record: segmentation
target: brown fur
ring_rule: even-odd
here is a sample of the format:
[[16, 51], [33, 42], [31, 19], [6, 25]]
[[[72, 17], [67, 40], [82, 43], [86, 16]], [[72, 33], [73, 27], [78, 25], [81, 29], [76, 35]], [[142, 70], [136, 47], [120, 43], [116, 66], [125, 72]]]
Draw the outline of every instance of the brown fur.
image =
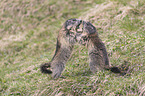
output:
[[[41, 71], [42, 73], [46, 73], [51, 74], [52, 72], [52, 76], [55, 80], [56, 79], [60, 77], [63, 70], [65, 66], [65, 65], [69, 58], [72, 52], [73, 47], [76, 42], [78, 42], [82, 45], [86, 45], [88, 49], [90, 66], [91, 71], [94, 73], [99, 69], [104, 69], [109, 70], [115, 73], [122, 73], [122, 71], [117, 67], [110, 67], [109, 62], [109, 61], [106, 49], [104, 44], [99, 37], [95, 27], [91, 24], [91, 23], [76, 19], [70, 19], [66, 21], [63, 26], [59, 32], [57, 40], [56, 49], [55, 53], [51, 61], [52, 62], [42, 64], [41, 67]], [[51, 69], [46, 69], [49, 68]]]
[[98, 70], [103, 69], [109, 70], [115, 73], [119, 73], [124, 75], [127, 74], [122, 71], [117, 67], [111, 67], [109, 64], [109, 60], [105, 45], [104, 44], [100, 38], [99, 37], [95, 27], [91, 24], [92, 23], [86, 22], [84, 20], [83, 24], [84, 22], [83, 26], [84, 24], [83, 29], [84, 29], [82, 34], [84, 35], [80, 35], [78, 42], [83, 45], [86, 45], [88, 49], [89, 58], [90, 66], [91, 71], [94, 73]]
[[[41, 67], [41, 72], [44, 73], [51, 74], [52, 72], [52, 76], [55, 80], [56, 79], [61, 76], [61, 74], [65, 66], [65, 65], [69, 58], [72, 52], [73, 47], [76, 41], [75, 37], [76, 33], [76, 26], [78, 26], [80, 24], [81, 20], [73, 19], [69, 19], [71, 20], [67, 20], [59, 32], [59, 34], [57, 39], [56, 50], [54, 55], [51, 61], [52, 62], [42, 64]], [[49, 69], [46, 68], [51, 68], [51, 70]]]

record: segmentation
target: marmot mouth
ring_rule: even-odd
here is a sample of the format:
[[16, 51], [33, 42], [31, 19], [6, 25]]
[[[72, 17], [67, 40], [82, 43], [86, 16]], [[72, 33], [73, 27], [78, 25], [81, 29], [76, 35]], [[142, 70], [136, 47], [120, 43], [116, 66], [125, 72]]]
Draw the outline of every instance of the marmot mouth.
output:
[[[83, 22], [85, 22], [81, 20], [77, 26], [76, 27], [76, 32], [80, 34], [83, 33]], [[82, 26], [82, 27], [81, 28], [81, 26]]]

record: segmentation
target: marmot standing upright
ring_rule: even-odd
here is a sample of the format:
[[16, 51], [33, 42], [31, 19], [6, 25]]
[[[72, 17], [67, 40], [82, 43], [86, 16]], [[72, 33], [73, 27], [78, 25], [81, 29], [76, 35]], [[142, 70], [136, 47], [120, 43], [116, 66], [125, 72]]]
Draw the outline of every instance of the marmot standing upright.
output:
[[[104, 44], [99, 37], [95, 27], [91, 24], [92, 23], [87, 22], [77, 19], [70, 19], [66, 21], [59, 32], [57, 40], [56, 49], [55, 53], [51, 61], [52, 62], [42, 64], [41, 67], [41, 71], [42, 73], [46, 73], [51, 74], [52, 72], [52, 76], [55, 80], [56, 79], [60, 77], [63, 70], [65, 66], [65, 65], [69, 58], [72, 52], [73, 47], [76, 42], [80, 43], [82, 45], [86, 45], [88, 49], [89, 58], [90, 66], [90, 70], [94, 73], [99, 69], [104, 69], [109, 70], [115, 73], [122, 73], [122, 71], [117, 67], [110, 67], [109, 62], [108, 55]], [[49, 68], [51, 69], [46, 69]]]

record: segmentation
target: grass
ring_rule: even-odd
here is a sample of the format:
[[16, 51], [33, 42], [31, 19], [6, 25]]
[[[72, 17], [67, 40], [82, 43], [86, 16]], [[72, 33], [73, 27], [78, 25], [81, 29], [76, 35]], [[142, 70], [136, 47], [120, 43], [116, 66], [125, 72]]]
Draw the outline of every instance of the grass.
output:
[[[6, 1], [2, 0], [0, 4], [0, 46], [1, 44], [0, 53], [0, 96], [14, 96], [18, 95], [25, 96], [46, 96], [44, 95], [53, 96], [82, 96], [86, 95], [93, 96], [134, 96], [143, 96], [145, 93], [145, 52], [145, 37], [145, 0], [135, 0], [133, 1], [129, 0], [112, 0], [108, 1], [104, 0], [63, 0], [59, 1], [53, 0], [29, 0], [25, 1], [19, 0], [12, 0]], [[55, 49], [56, 40], [58, 32], [65, 21], [71, 18], [78, 18], [89, 21], [96, 27], [101, 38], [106, 45], [111, 65], [115, 66], [119, 66], [126, 63], [126, 61], [129, 66], [129, 73], [125, 76], [120, 76], [104, 70], [99, 71], [94, 74], [90, 72], [89, 66], [87, 49], [83, 46], [76, 45], [73, 51], [74, 51], [69, 61], [67, 62], [66, 67], [62, 75], [66, 78], [64, 79], [60, 78], [56, 80], [54, 80], [48, 75], [41, 73], [39, 68], [41, 63], [50, 61], [53, 56]]]

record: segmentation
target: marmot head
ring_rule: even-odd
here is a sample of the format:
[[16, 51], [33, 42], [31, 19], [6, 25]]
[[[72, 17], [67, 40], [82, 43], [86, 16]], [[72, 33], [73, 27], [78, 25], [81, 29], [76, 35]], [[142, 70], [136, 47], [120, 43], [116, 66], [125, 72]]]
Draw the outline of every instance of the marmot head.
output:
[[83, 21], [83, 28], [84, 30], [83, 31], [87, 33], [89, 35], [97, 33], [96, 28], [89, 22], [87, 22]]
[[68, 30], [71, 31], [69, 30], [77, 31], [77, 30], [82, 22], [82, 20], [76, 19], [70, 19], [66, 21], [64, 26], [66, 30]]
[[68, 20], [64, 23], [64, 30], [63, 28], [64, 32], [63, 30], [63, 35], [65, 38], [65, 40], [66, 38], [68, 42], [69, 40], [69, 43], [74, 44], [78, 41], [76, 39], [77, 33], [77, 29], [78, 31], [80, 24], [81, 26], [82, 20], [76, 19], [70, 19]]

